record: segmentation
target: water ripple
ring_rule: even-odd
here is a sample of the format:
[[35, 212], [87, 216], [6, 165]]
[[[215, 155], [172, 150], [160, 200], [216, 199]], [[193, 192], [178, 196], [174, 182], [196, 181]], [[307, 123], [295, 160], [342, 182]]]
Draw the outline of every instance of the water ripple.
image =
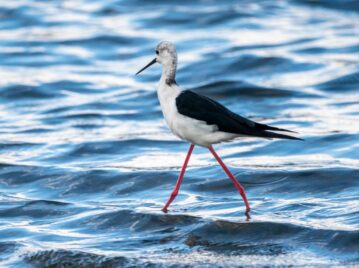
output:
[[[84, 0], [62, 1], [3, 1], [0, 14], [0, 267], [222, 267], [255, 266], [358, 267], [359, 237], [358, 191], [359, 175], [359, 118], [358, 2], [353, 0], [317, 1], [171, 1], [95, 1]], [[205, 148], [195, 148], [180, 192], [167, 215], [160, 211], [172, 190], [188, 146], [173, 136], [164, 124], [155, 89], [161, 72], [159, 66], [155, 66], [136, 78], [134, 74], [153, 57], [155, 44], [161, 40], [170, 40], [176, 43], [179, 54], [177, 81], [183, 87], [214, 98], [236, 112], [255, 120], [298, 132], [305, 142], [245, 139], [215, 147], [246, 190], [252, 207], [252, 221], [246, 222], [242, 198]]]

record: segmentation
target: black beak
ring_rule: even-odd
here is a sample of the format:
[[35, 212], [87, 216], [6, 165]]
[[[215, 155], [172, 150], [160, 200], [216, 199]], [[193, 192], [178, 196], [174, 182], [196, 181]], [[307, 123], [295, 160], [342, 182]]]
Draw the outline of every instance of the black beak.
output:
[[156, 63], [156, 58], [154, 58], [151, 62], [144, 67], [135, 74], [137, 75], [142, 72], [142, 71], [146, 69], [155, 63]]

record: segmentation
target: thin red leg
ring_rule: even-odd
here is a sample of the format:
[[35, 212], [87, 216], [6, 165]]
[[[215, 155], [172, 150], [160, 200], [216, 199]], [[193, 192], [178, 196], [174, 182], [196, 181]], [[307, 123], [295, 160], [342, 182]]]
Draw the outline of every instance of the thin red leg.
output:
[[193, 144], [190, 145], [190, 146], [186, 157], [180, 173], [174, 189], [169, 198], [166, 204], [163, 208], [162, 210], [165, 214], [166, 213], [168, 212], [168, 208], [173, 200], [174, 200], [178, 193], [184, 176], [185, 171], [189, 161], [191, 155], [195, 145]]
[[218, 162], [222, 167], [225, 172], [233, 182], [235, 186], [239, 192], [242, 197], [246, 207], [246, 214], [248, 220], [249, 218], [250, 207], [246, 197], [246, 195], [243, 187], [236, 179], [226, 166], [218, 155], [215, 151], [211, 145], [209, 148], [209, 149]]

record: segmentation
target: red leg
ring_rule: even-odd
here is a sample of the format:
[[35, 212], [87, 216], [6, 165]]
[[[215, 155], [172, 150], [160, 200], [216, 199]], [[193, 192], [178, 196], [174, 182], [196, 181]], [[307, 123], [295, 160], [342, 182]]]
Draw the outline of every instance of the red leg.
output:
[[243, 186], [239, 183], [226, 166], [218, 155], [214, 150], [212, 146], [210, 146], [209, 149], [218, 162], [222, 167], [223, 169], [232, 181], [242, 197], [246, 207], [246, 214], [248, 220], [249, 218], [250, 207], [248, 202], [246, 196]]
[[166, 204], [163, 208], [162, 210], [165, 214], [166, 213], [168, 212], [168, 208], [177, 195], [179, 191], [180, 186], [182, 182], [185, 171], [189, 161], [191, 155], [195, 145], [193, 144], [190, 145], [190, 146], [186, 157], [180, 173], [174, 189], [169, 198]]

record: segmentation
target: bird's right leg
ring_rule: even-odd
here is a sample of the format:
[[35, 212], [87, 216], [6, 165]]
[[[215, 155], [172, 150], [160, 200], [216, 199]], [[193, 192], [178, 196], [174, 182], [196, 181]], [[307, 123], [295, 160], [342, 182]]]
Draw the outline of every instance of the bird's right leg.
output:
[[162, 210], [165, 214], [166, 213], [168, 212], [168, 208], [177, 195], [179, 191], [185, 172], [187, 166], [191, 155], [195, 145], [193, 144], [190, 145], [190, 146], [186, 157], [180, 173], [174, 189], [169, 198], [166, 204], [163, 208]]
[[251, 219], [250, 218], [249, 214], [250, 210], [250, 207], [243, 187], [236, 179], [215, 151], [211, 145], [209, 148], [209, 149], [217, 161], [222, 167], [225, 172], [232, 181], [242, 197], [246, 207], [246, 210], [245, 215], [247, 216], [247, 220]]

